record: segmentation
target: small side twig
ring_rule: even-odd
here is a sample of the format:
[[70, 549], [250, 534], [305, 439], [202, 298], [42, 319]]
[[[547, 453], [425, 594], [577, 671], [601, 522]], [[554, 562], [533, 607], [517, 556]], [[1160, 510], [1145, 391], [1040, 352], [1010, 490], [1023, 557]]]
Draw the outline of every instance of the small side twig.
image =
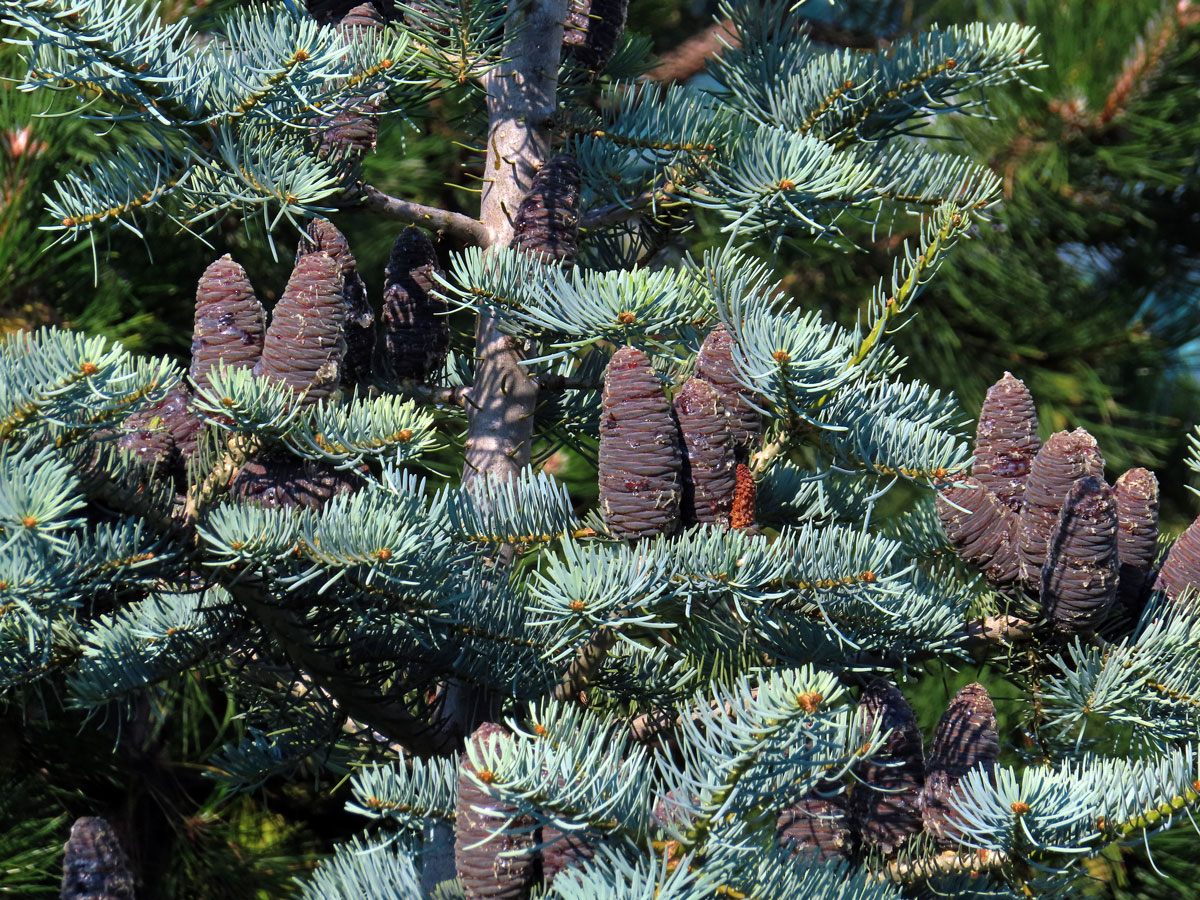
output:
[[184, 522], [188, 527], [196, 522], [200, 510], [228, 487], [237, 470], [259, 447], [258, 439], [235, 437], [230, 440], [226, 451], [203, 481], [192, 486], [188, 492], [184, 512]]
[[370, 210], [407, 223], [420, 226], [450, 235], [475, 246], [486, 247], [492, 243], [491, 233], [483, 222], [466, 215], [393, 197], [370, 185], [363, 185], [363, 206]]
[[949, 850], [932, 856], [901, 860], [894, 860], [872, 873], [877, 880], [900, 884], [923, 881], [939, 876], [958, 874], [975, 874], [998, 870], [1009, 862], [1008, 856], [1003, 853], [984, 850], [974, 851], [961, 851]]
[[638, 214], [643, 210], [657, 203], [669, 200], [674, 187], [672, 183], [665, 183], [652, 190], [646, 191], [636, 197], [624, 201], [607, 204], [591, 209], [580, 218], [579, 227], [584, 230], [590, 230], [620, 223]]
[[553, 691], [553, 699], [561, 701], [575, 701], [579, 699], [603, 664], [609, 651], [617, 639], [616, 632], [608, 626], [601, 626], [580, 649], [575, 659], [570, 665]]

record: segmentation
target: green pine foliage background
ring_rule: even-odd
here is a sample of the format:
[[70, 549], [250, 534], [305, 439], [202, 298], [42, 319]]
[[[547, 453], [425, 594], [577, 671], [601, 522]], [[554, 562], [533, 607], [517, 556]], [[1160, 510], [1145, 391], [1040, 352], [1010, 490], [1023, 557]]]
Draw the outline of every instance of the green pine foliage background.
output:
[[[923, 298], [904, 341], [915, 377], [956, 390], [965, 416], [975, 415], [986, 388], [1007, 368], [1026, 381], [1037, 399], [1044, 433], [1082, 425], [1096, 436], [1114, 474], [1136, 464], [1158, 468], [1164, 488], [1184, 484], [1182, 442], [1200, 407], [1196, 347], [1200, 329], [1200, 20], [1179, 30], [1156, 63], [1140, 72], [1113, 116], [1100, 120], [1140, 36], [1151, 51], [1177, 4], [1148, 0], [1023, 0], [1007, 4], [963, 0], [909, 1], [898, 9], [905, 23], [1014, 19], [1038, 26], [1048, 67], [1032, 78], [1041, 93], [999, 89], [990, 98], [996, 121], [970, 120], [933, 139], [961, 141], [1005, 176], [1007, 200], [977, 240], [961, 244]], [[127, 825], [156, 835], [153, 860], [141, 859], [150, 900], [173, 898], [269, 898], [290, 896], [292, 877], [358, 828], [343, 812], [347, 787], [302, 770], [250, 793], [234, 794], [207, 777], [199, 761], [244, 733], [238, 713], [212, 684], [221, 671], [168, 684], [121, 723], [87, 721], [48, 694], [35, 705], [0, 702], [0, 896], [56, 896], [61, 844], [72, 819], [99, 806], [122, 808]], [[4, 82], [0, 84], [0, 319], [6, 329], [51, 322], [113, 337], [136, 351], [187, 356], [195, 279], [212, 258], [233, 250], [268, 303], [281, 291], [291, 265], [284, 237], [279, 260], [232, 223], [210, 235], [211, 249], [158, 225], [142, 240], [116, 233], [107, 254], [94, 261], [85, 242], [54, 247], [43, 223], [42, 194], [56, 174], [85, 162], [110, 141], [38, 95], [21, 95]], [[385, 119], [378, 152], [366, 163], [366, 180], [393, 195], [449, 207], [469, 205], [483, 157], [458, 143], [451, 96], [424, 123]], [[1086, 896], [1130, 900], [1186, 896], [1200, 880], [1196, 834], [1183, 827], [1156, 841], [1152, 862], [1144, 851], [1112, 852], [1090, 864]], [[792, 275], [784, 284], [795, 297], [853, 322], [857, 302], [888, 269], [900, 238], [875, 243], [866, 227], [856, 237], [870, 257], [778, 250]], [[953, 691], [972, 680], [984, 680], [996, 701], [1003, 739], [1023, 694], [994, 672], [930, 666], [905, 688], [928, 738]], [[711, 8], [678, 0], [634, 2], [629, 25], [666, 50], [708, 21]], [[363, 214], [339, 217], [376, 302], [395, 226]], [[594, 496], [594, 474], [579, 457], [565, 452], [555, 463], [575, 498]], [[1180, 488], [1164, 495], [1164, 520], [1179, 527], [1195, 515], [1195, 498]], [[174, 0], [169, 15], [216, 15], [228, 1]], [[17, 53], [0, 48], [0, 75], [16, 75]], [[701, 215], [695, 226], [717, 245], [717, 224]]]

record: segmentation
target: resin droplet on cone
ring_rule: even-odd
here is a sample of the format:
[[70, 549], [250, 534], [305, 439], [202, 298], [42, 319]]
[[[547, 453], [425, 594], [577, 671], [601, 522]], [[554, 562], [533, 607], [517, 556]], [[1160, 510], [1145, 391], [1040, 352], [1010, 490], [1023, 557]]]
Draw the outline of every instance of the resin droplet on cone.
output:
[[436, 295], [435, 274], [440, 272], [436, 252], [426, 232], [411, 225], [399, 235], [393, 246], [385, 274], [385, 288], [382, 315], [387, 356], [396, 378], [426, 380], [440, 371], [445, 362], [450, 341], [446, 302]]
[[303, 256], [297, 261], [284, 293], [272, 312], [271, 323], [267, 331], [259, 371], [264, 375], [282, 381], [308, 405], [327, 399], [339, 388], [342, 363], [346, 347], [344, 336], [345, 304], [342, 296], [340, 267], [328, 253], [319, 251]]
[[674, 407], [684, 442], [684, 475], [682, 513], [684, 523], [728, 525], [737, 485], [733, 447], [724, 409], [718, 394], [712, 385], [691, 377], [675, 395]]
[[1104, 462], [1094, 438], [1081, 427], [1073, 432], [1059, 432], [1051, 436], [1034, 457], [1026, 483], [1017, 534], [1022, 581], [1032, 590], [1037, 590], [1050, 536], [1057, 526], [1060, 512], [1068, 494], [1076, 480], [1087, 475], [1103, 476]]
[[850, 799], [849, 810], [860, 839], [867, 847], [879, 849], [886, 854], [894, 853], [911, 837], [922, 830], [922, 818], [918, 800], [924, 777], [923, 741], [912, 710], [898, 689], [881, 679], [877, 679], [865, 688], [859, 703], [864, 739], [876, 723], [880, 734], [891, 732], [877, 753], [855, 765], [856, 781]]
[[[456, 870], [467, 900], [525, 900], [537, 879], [538, 863], [533, 847], [536, 843], [531, 833], [490, 836], [515, 815], [516, 808], [493, 797], [473, 780], [469, 773], [482, 774], [474, 769], [466, 753], [461, 756], [456, 813], [454, 854]], [[478, 748], [509, 739], [504, 729], [494, 723], [483, 723], [470, 737], [470, 742]], [[519, 818], [509, 827], [520, 828], [523, 822]], [[513, 851], [528, 851], [515, 855], [508, 855]]]
[[1038, 436], [1038, 421], [1032, 396], [1023, 382], [1006, 372], [1002, 378], [988, 390], [978, 421], [972, 473], [982, 486], [992, 493], [1007, 507], [1015, 512], [1020, 511], [1027, 477], [1034, 458], [1040, 448]]
[[1111, 489], [1099, 476], [1087, 476], [1075, 482], [1062, 508], [1058, 525], [1051, 536], [1041, 578], [1041, 598], [1045, 616], [1058, 630], [1071, 634], [1090, 634], [1102, 623], [1116, 598], [1119, 566], [1117, 546], [1117, 512]]
[[682, 459], [679, 447], [679, 436], [670, 404], [647, 356], [636, 348], [626, 347], [615, 352], [606, 371], [602, 400], [598, 472], [600, 506], [609, 528], [618, 536], [635, 538], [674, 533], [680, 521]]
[[944, 847], [959, 846], [954, 838], [959, 832], [958, 816], [949, 803], [950, 797], [961, 780], [973, 769], [981, 768], [991, 775], [1000, 752], [994, 705], [986, 689], [978, 683], [972, 683], [961, 689], [955, 696], [941, 719], [927, 758], [924, 785], [919, 796], [924, 828]]
[[514, 218], [513, 248], [541, 255], [548, 263], [557, 262], [567, 269], [573, 266], [578, 254], [578, 225], [581, 184], [579, 167], [573, 155], [560, 154], [547, 161], [534, 177], [529, 190], [520, 205]]

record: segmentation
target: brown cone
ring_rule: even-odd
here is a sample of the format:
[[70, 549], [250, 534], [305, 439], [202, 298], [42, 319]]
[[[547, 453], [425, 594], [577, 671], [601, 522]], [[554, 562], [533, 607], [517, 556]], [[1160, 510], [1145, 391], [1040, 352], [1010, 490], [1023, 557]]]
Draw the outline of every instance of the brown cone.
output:
[[776, 830], [780, 844], [791, 849], [794, 855], [810, 855], [820, 862], [845, 859], [849, 856], [852, 837], [846, 813], [844, 796], [823, 796], [812, 792], [784, 811], [777, 817]]
[[599, 499], [604, 518], [615, 535], [632, 538], [674, 533], [680, 521], [681, 479], [682, 463], [679, 434], [663, 389], [645, 354], [633, 347], [624, 347], [615, 353], [606, 371], [602, 400], [599, 455]]
[[209, 389], [208, 372], [222, 362], [229, 368], [252, 367], [258, 362], [264, 346], [265, 320], [263, 309], [255, 294], [244, 269], [227, 254], [209, 265], [199, 280], [197, 291], [189, 376], [199, 389]]
[[191, 392], [181, 384], [173, 388], [159, 403], [133, 414], [126, 420], [125, 427], [130, 431], [119, 439], [119, 446], [136, 454], [141, 461], [148, 465], [169, 465], [185, 461], [197, 452], [199, 435], [203, 423], [191, 406]]
[[682, 501], [682, 516], [685, 523], [728, 525], [737, 485], [733, 447], [725, 413], [719, 395], [710, 384], [691, 377], [675, 395], [674, 407], [684, 442], [684, 477]]
[[440, 272], [436, 252], [426, 232], [411, 225], [401, 233], [394, 244], [385, 273], [385, 288], [382, 315], [387, 357], [397, 378], [426, 380], [440, 371], [445, 362], [450, 340], [446, 302], [435, 294], [437, 286], [434, 275]]
[[1116, 597], [1119, 566], [1117, 543], [1117, 514], [1111, 488], [1099, 476], [1087, 476], [1076, 481], [1064, 504], [1057, 527], [1051, 537], [1041, 579], [1041, 599], [1045, 614], [1058, 630], [1071, 634], [1090, 634], [1103, 622]]
[[[472, 765], [465, 753], [461, 759], [456, 810], [456, 832], [454, 852], [456, 869], [467, 900], [525, 900], [538, 877], [538, 862], [533, 847], [536, 842], [531, 834], [504, 834], [479, 843], [505, 823], [515, 812], [515, 808], [494, 798], [476, 784], [467, 773]], [[472, 734], [470, 741], [479, 748], [496, 740], [508, 740], [507, 734], [501, 726], [485, 722]], [[519, 828], [527, 823], [518, 817], [510, 827]], [[501, 855], [518, 850], [529, 850], [519, 856]], [[497, 815], [486, 815], [478, 809], [488, 810]]]
[[1004, 376], [988, 390], [979, 418], [974, 453], [973, 475], [1011, 511], [1020, 512], [1025, 484], [1033, 460], [1040, 447], [1037, 416], [1032, 396], [1022, 381], [1005, 372]]
[[243, 502], [254, 503], [268, 509], [283, 508], [297, 508], [320, 509], [335, 495], [347, 493], [361, 486], [361, 480], [354, 472], [337, 469], [330, 463], [286, 457], [267, 456], [248, 460], [239, 468], [230, 484], [230, 495]]
[[982, 570], [991, 582], [998, 585], [1009, 585], [1017, 579], [1019, 569], [1016, 544], [1017, 515], [982, 487], [976, 477], [965, 478], [964, 486], [951, 486], [938, 493], [936, 504], [939, 518], [946, 535], [962, 560]]
[[1034, 457], [1025, 486], [1023, 506], [1017, 528], [1018, 553], [1021, 569], [1021, 580], [1032, 590], [1038, 589], [1049, 540], [1058, 523], [1059, 515], [1068, 493], [1076, 480], [1086, 475], [1103, 476], [1104, 461], [1092, 436], [1081, 428], [1071, 432], [1059, 432], [1051, 436]]
[[1139, 614], [1152, 583], [1152, 572], [1157, 550], [1159, 501], [1159, 488], [1156, 476], [1145, 468], [1134, 468], [1121, 475], [1114, 488], [1118, 522], [1118, 549], [1120, 568], [1118, 596], [1125, 609], [1133, 615]]
[[944, 847], [958, 846], [953, 839], [959, 830], [958, 817], [947, 802], [956, 786], [972, 769], [979, 767], [991, 774], [1000, 753], [994, 705], [986, 689], [978, 683], [972, 683], [961, 689], [955, 696], [941, 719], [927, 758], [924, 786], [921, 791], [920, 802], [925, 829]]
[[761, 442], [763, 428], [761, 415], [747, 400], [749, 394], [737, 379], [732, 359], [732, 337], [723, 326], [719, 326], [708, 335], [702, 346], [695, 363], [695, 377], [709, 383], [717, 390], [729, 420], [730, 428], [734, 443], [738, 450], [738, 459], [744, 463]]
[[65, 849], [60, 897], [64, 900], [134, 900], [134, 881], [129, 871], [127, 858], [110, 824], [102, 817], [80, 817], [73, 823]]
[[581, 187], [579, 167], [573, 155], [565, 153], [556, 156], [547, 161], [534, 177], [529, 190], [519, 206], [514, 221], [513, 247], [531, 253], [540, 254], [548, 262], [559, 262], [565, 269], [573, 266], [578, 254], [578, 224]]
[[[1156, 589], [1163, 590], [1172, 601], [1177, 601], [1189, 587], [1193, 589], [1193, 598], [1200, 585], [1200, 518], [1197, 518], [1175, 542], [1168, 553], [1155, 584]], [[1194, 605], [1194, 600], [1188, 605]]]
[[344, 336], [345, 304], [342, 294], [340, 268], [333, 258], [323, 251], [316, 251], [298, 259], [283, 295], [273, 310], [271, 323], [267, 331], [261, 363], [261, 373], [284, 382], [308, 405], [329, 398], [339, 387], [342, 364], [346, 348]]
[[312, 252], [323, 251], [333, 258], [341, 272], [343, 297], [346, 305], [346, 352], [343, 363], [342, 383], [349, 386], [369, 381], [375, 344], [375, 317], [366, 293], [366, 286], [357, 270], [356, 261], [342, 232], [326, 219], [316, 217], [306, 228], [307, 238], [301, 241], [297, 250], [297, 259]]
[[585, 67], [593, 71], [601, 71], [607, 66], [620, 43], [625, 27], [628, 9], [628, 0], [570, 0], [564, 30], [564, 43], [566, 51]]
[[585, 838], [576, 833], [565, 833], [549, 825], [544, 825], [542, 829], [542, 839], [545, 844], [541, 851], [543, 881], [547, 888], [551, 886], [556, 876], [565, 869], [580, 866], [592, 858], [595, 852], [592, 846]]
[[898, 689], [881, 679], [875, 679], [864, 691], [858, 706], [864, 715], [863, 724], [864, 734], [878, 721], [880, 733], [891, 731], [882, 748], [872, 758], [856, 763], [855, 771], [858, 778], [850, 798], [849, 810], [860, 839], [866, 847], [876, 848], [889, 855], [895, 852], [913, 835], [921, 832], [922, 822], [918, 799], [923, 781], [924, 769], [922, 737], [911, 709]]

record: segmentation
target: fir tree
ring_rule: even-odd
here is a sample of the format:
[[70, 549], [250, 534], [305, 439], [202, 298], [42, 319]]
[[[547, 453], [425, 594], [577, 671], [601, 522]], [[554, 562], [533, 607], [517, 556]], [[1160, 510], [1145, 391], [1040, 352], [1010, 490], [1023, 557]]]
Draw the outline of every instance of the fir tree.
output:
[[[977, 110], [978, 92], [1038, 68], [1035, 31], [1015, 24], [931, 29], [882, 53], [828, 48], [805, 35], [798, 9], [765, 0], [723, 10], [738, 38], [702, 87], [662, 86], [636, 78], [650, 63], [638, 41], [617, 43], [623, 3], [419, 3], [388, 9], [247, 5], [204, 34], [130, 0], [4, 0], [0, 12], [26, 43], [25, 90], [78, 94], [80, 115], [139, 124], [144, 139], [61, 178], [47, 202], [64, 242], [163, 217], [194, 233], [234, 215], [272, 243], [290, 227], [302, 250], [266, 326], [253, 272], [223, 258], [199, 273], [191, 371], [73, 332], [45, 329], [0, 344], [0, 681], [11, 696], [59, 690], [81, 708], [118, 714], [156, 684], [221, 660], [235, 663], [227, 691], [254, 697], [254, 728], [210, 759], [220, 780], [247, 789], [309, 763], [354, 766], [353, 807], [371, 826], [298, 886], [301, 897], [849, 897], [1058, 895], [1069, 891], [1083, 859], [1168, 825], [1197, 802], [1197, 557], [1186, 535], [1152, 579], [1144, 551], [1120, 536], [1154, 534], [1154, 497], [1105, 484], [1096, 440], [1076, 431], [1034, 447], [1036, 405], [1018, 381], [1002, 378], [971, 448], [950, 396], [907, 376], [891, 338], [946, 255], [1001, 196], [999, 177], [920, 138], [939, 115]], [[446, 211], [387, 195], [360, 180], [382, 115], [409, 115], [447, 93], [487, 113], [469, 123], [484, 159], [479, 209]], [[850, 329], [788, 300], [748, 244], [818, 241], [853, 250], [847, 226], [867, 218], [883, 228], [912, 218], [916, 236]], [[897, 683], [922, 659], [964, 663], [976, 655], [1002, 670], [1032, 698], [1003, 734], [988, 691], [973, 683], [956, 696], [928, 747]], [[402, 230], [386, 274], [382, 340], [362, 354], [373, 333], [354, 256], [328, 216], [358, 206], [435, 234], [442, 247]], [[74, 825], [65, 890], [82, 879], [126, 893], [133, 876], [107, 823], [91, 817]], [[661, 240], [693, 207], [721, 218], [729, 243], [701, 257], [662, 266]], [[584, 509], [534, 457], [565, 443], [598, 462], [599, 510]], [[898, 481], [928, 493], [924, 507], [889, 519], [879, 502]], [[462, 477], [437, 488], [420, 475], [461, 441]], [[475, 347], [455, 345], [437, 319], [474, 313]]]

